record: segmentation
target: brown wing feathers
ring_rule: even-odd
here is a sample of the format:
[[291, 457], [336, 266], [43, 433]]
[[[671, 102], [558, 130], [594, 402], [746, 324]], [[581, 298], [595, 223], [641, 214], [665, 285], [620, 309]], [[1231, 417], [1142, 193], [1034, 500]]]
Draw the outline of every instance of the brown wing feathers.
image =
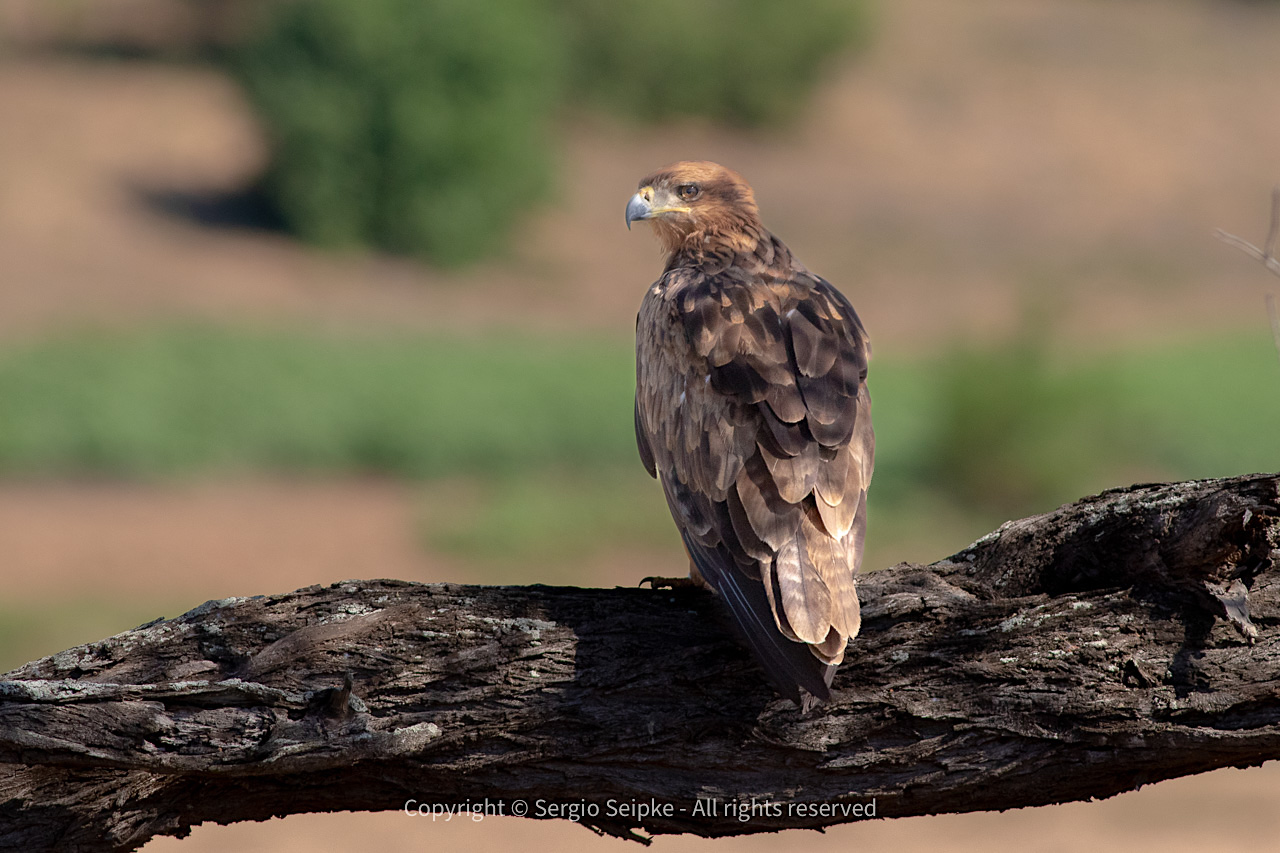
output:
[[[690, 287], [677, 305], [690, 347], [707, 362], [712, 389], [739, 404], [730, 410], [735, 431], [751, 431], [750, 445], [723, 441], [715, 424], [705, 434], [710, 441], [694, 455], [715, 465], [685, 463], [692, 476], [682, 500], [695, 500], [693, 492], [714, 496], [706, 529], [689, 531], [703, 547], [698, 569], [711, 584], [737, 572], [761, 579], [770, 618], [782, 636], [814, 647], [809, 659], [786, 656], [792, 679], [798, 678], [797, 660], [810, 670], [804, 678], [811, 686], [827, 665], [841, 661], [845, 641], [857, 633], [859, 622], [854, 573], [861, 549], [861, 532], [853, 529], [865, 518], [864, 501], [870, 470], [863, 471], [864, 448], [848, 446], [859, 426], [870, 422], [864, 382], [866, 366], [865, 340], [855, 314], [829, 295], [834, 292], [824, 280], [806, 276], [770, 284], [770, 300], [751, 299], [752, 284], [723, 275], [706, 277]], [[702, 565], [717, 559], [726, 565], [716, 568]], [[731, 489], [725, 477], [735, 473]]]

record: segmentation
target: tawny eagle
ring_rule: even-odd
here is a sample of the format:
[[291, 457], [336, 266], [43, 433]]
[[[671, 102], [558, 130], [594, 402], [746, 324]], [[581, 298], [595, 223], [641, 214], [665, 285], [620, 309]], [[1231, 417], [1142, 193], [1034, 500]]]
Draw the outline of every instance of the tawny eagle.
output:
[[712, 162], [680, 162], [646, 176], [626, 206], [626, 222], [651, 221], [668, 255], [663, 273], [646, 294], [637, 317], [635, 427], [640, 454], [649, 473], [658, 478], [691, 560], [690, 579], [717, 592], [775, 687], [803, 707], [829, 698], [832, 677], [861, 621], [854, 578], [862, 560], [868, 486], [872, 476], [874, 443], [866, 381], [869, 338], [849, 301], [825, 279], [808, 271], [761, 222], [751, 187], [733, 171]]

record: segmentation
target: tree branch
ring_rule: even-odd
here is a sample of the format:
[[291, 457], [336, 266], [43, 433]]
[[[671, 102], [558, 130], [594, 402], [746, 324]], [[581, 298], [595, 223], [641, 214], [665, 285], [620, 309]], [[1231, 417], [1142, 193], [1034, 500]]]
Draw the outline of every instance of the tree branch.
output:
[[181, 835], [202, 821], [230, 822], [312, 811], [398, 809], [462, 804], [545, 817], [552, 802], [597, 831], [726, 835], [845, 822], [867, 814], [889, 817], [1018, 807], [1108, 796], [1162, 779], [1280, 757], [1280, 477], [1257, 475], [1238, 479], [1127, 487], [1004, 526], [951, 558], [926, 567], [904, 563], [861, 579], [864, 625], [835, 681], [834, 700], [807, 716], [769, 690], [750, 657], [732, 640], [710, 595], [692, 591], [423, 585], [394, 581], [350, 582], [274, 596], [209, 602], [191, 612], [26, 665], [0, 680], [0, 849], [131, 851], [158, 833]]

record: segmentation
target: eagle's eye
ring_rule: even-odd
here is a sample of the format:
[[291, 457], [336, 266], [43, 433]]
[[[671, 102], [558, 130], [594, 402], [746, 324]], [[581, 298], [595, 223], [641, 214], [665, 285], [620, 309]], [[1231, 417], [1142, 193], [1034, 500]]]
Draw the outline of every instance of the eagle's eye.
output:
[[689, 201], [697, 198], [700, 194], [700, 187], [695, 184], [682, 184], [677, 189], [677, 193], [682, 200]]

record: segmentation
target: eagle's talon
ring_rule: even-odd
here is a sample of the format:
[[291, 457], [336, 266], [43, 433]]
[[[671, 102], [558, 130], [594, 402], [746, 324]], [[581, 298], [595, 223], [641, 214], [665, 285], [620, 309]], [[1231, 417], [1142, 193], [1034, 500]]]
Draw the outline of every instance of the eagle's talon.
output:
[[689, 577], [670, 577], [650, 576], [642, 579], [639, 583], [640, 587], [648, 583], [653, 590], [664, 589], [688, 589], [701, 588], [699, 584], [693, 579]]

